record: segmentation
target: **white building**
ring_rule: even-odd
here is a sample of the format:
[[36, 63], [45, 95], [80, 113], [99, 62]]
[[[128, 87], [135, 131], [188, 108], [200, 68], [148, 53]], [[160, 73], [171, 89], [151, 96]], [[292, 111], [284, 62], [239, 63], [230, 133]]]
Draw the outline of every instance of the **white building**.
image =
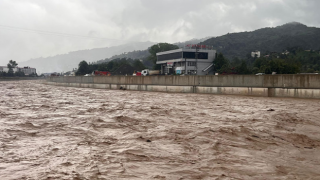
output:
[[[24, 72], [25, 75], [36, 74], [36, 70], [35, 68], [25, 67], [21, 68], [19, 67], [15, 67], [17, 68], [13, 68], [13, 71], [14, 73], [19, 72]], [[9, 68], [6, 66], [0, 66], [0, 72], [4, 72], [8, 73], [9, 72]]]
[[8, 68], [4, 66], [0, 66], [0, 72], [8, 71], [7, 70], [6, 68]]
[[24, 72], [25, 75], [36, 74], [36, 69], [34, 68], [26, 67], [22, 67], [24, 68], [19, 68], [19, 71]]
[[260, 51], [259, 51], [255, 50], [257, 51], [251, 52], [251, 56], [254, 57], [258, 57], [259, 59], [260, 55]]
[[[157, 60], [156, 64], [161, 64], [161, 74], [183, 74], [202, 75], [213, 74], [213, 63], [216, 54], [216, 50], [213, 50], [209, 47], [202, 45], [194, 45], [189, 48], [185, 48], [173, 50], [162, 52], [157, 53]], [[196, 47], [200, 49], [194, 49], [191, 47]]]
[[286, 55], [290, 53], [289, 51], [285, 50], [282, 54]]
[[[9, 69], [7, 66], [0, 66], [0, 72], [4, 72], [8, 73]], [[13, 68], [13, 72], [15, 73], [15, 72], [19, 71], [19, 68]]]

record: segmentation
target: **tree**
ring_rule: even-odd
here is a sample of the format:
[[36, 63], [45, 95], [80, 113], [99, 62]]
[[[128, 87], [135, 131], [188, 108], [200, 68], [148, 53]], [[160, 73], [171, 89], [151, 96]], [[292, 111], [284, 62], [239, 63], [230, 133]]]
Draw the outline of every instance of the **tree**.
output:
[[8, 64], [7, 65], [8, 69], [9, 67], [8, 76], [14, 76], [14, 72], [13, 69], [17, 67], [18, 63], [17, 65], [16, 61], [10, 60]]
[[228, 74], [232, 72], [232, 71], [229, 66], [228, 64], [224, 64], [221, 68], [217, 70], [217, 72], [222, 74], [223, 73], [227, 73]]
[[108, 71], [107, 64], [109, 63], [103, 63], [97, 66], [99, 67], [97, 69], [100, 71]]
[[214, 71], [220, 71], [220, 69], [222, 69], [222, 66], [224, 70], [228, 68], [229, 67], [229, 63], [227, 59], [225, 59], [222, 53], [219, 53], [213, 63], [214, 63]]
[[107, 65], [108, 72], [109, 71], [113, 71], [112, 70], [115, 66], [115, 65], [114, 61], [110, 61]]
[[236, 70], [238, 74], [249, 74], [250, 72], [247, 67], [247, 63], [244, 61], [243, 60], [239, 66], [237, 66]]
[[146, 68], [142, 62], [139, 60], [137, 59], [133, 61], [133, 68], [134, 66], [135, 70], [140, 71], [144, 69], [146, 69]]
[[306, 72], [309, 73], [314, 73], [314, 69], [310, 68], [308, 68]]
[[254, 67], [252, 70], [252, 73], [255, 74], [259, 73], [259, 68], [258, 67]]
[[161, 68], [159, 64], [158, 66], [156, 63], [157, 59], [156, 53], [166, 51], [177, 49], [178, 49], [180, 48], [176, 45], [167, 43], [159, 43], [154, 45], [149, 48], [148, 49], [148, 50], [150, 54], [148, 58], [148, 60], [152, 61], [154, 65], [153, 69], [159, 70]]
[[231, 68], [232, 67], [235, 67], [241, 65], [242, 62], [239, 58], [235, 57], [234, 57], [230, 63]]
[[21, 77], [25, 76], [25, 73], [21, 71], [18, 71], [13, 74], [16, 76]]
[[76, 75], [84, 75], [90, 73], [90, 71], [88, 63], [84, 60], [80, 62], [78, 68], [77, 73], [76, 71]]
[[18, 64], [17, 65], [16, 61], [10, 60], [8, 64], [7, 65], [8, 68], [12, 67], [10, 68], [15, 68]]

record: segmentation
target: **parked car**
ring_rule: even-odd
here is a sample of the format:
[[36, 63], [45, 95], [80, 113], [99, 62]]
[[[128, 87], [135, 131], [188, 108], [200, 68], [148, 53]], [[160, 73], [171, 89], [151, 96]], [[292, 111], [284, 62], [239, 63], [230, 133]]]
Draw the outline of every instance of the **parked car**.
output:
[[256, 73], [258, 74], [254, 74], [257, 75], [264, 75], [266, 73]]

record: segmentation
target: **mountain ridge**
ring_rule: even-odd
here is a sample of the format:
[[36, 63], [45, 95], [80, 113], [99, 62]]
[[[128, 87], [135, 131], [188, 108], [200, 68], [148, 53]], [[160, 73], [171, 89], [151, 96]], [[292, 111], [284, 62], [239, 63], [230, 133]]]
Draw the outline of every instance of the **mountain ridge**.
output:
[[[228, 59], [232, 59], [236, 57], [244, 59], [250, 57], [251, 51], [259, 50], [263, 54], [270, 52], [282, 52], [289, 48], [295, 47], [299, 47], [306, 50], [320, 50], [320, 28], [314, 27], [310, 27], [298, 22], [291, 22], [275, 27], [269, 27], [258, 29], [253, 31], [245, 32], [230, 33], [216, 37], [210, 37], [199, 39], [192, 39], [188, 41], [173, 43], [181, 47], [187, 44], [197, 44], [199, 43], [212, 46], [219, 52], [223, 53]], [[156, 43], [148, 41], [139, 43], [128, 44], [104, 48], [97, 48], [84, 50], [74, 51], [64, 54], [42, 58], [37, 58], [22, 62], [19, 63], [20, 66], [31, 66], [37, 68], [41, 72], [55, 72], [68, 71], [78, 67], [78, 63], [83, 60], [90, 62], [94, 61], [100, 63], [107, 62], [113, 59], [122, 58], [141, 59], [145, 58], [149, 55], [148, 48]]]
[[299, 47], [303, 49], [312, 49], [316, 50], [320, 49], [320, 44], [317, 42], [320, 42], [320, 28], [310, 27], [300, 23], [295, 22], [293, 23], [287, 23], [283, 25], [275, 27], [269, 27], [263, 28], [248, 32], [244, 32], [232, 33], [217, 37], [211, 38], [201, 43], [210, 45], [219, 52], [223, 53], [227, 58], [231, 59], [235, 57], [244, 58], [248, 56], [252, 51], [259, 50], [263, 54], [270, 52], [281, 52], [291, 47]]

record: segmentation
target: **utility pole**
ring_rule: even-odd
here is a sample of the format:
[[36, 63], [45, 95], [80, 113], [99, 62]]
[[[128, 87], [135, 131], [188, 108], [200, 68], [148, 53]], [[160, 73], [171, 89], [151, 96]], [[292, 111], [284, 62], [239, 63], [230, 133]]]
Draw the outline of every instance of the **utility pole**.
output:
[[187, 75], [187, 62], [186, 59], [188, 58], [185, 58], [185, 75]]
[[196, 50], [195, 54], [196, 62], [196, 75], [198, 75], [198, 53], [199, 49], [197, 44], [196, 46]]

